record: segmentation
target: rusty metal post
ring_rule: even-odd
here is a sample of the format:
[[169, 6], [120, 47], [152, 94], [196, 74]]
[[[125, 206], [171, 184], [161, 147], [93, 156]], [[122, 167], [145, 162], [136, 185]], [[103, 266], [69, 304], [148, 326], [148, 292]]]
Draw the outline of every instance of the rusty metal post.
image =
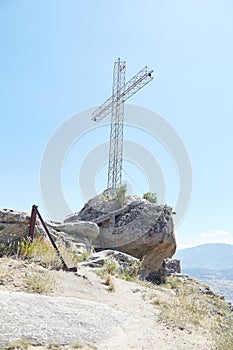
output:
[[56, 252], [62, 263], [63, 269], [63, 270], [68, 271], [76, 272], [77, 270], [77, 268], [76, 267], [68, 268], [58, 248], [55, 243], [42, 217], [39, 212], [38, 208], [35, 204], [34, 206], [33, 204], [31, 212], [31, 217], [29, 230], [28, 235], [29, 240], [32, 242], [34, 238], [34, 233], [36, 221], [36, 217], [38, 214], [39, 219], [45, 230], [49, 238], [51, 243], [56, 251]]
[[31, 214], [30, 225], [28, 235], [28, 237], [32, 242], [34, 238], [34, 233], [36, 221], [37, 206], [35, 205], [32, 206]]
[[57, 253], [57, 254], [61, 261], [63, 266], [63, 269], [67, 271], [69, 271], [72, 269], [69, 269], [64, 260], [61, 254], [52, 237], [44, 221], [39, 212], [37, 207], [35, 207], [36, 214], [37, 214], [47, 234], [50, 240], [50, 241]]

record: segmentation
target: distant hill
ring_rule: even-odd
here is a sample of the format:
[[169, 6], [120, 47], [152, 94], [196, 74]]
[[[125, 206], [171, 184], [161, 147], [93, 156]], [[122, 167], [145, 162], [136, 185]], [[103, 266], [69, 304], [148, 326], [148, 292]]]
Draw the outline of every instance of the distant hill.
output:
[[178, 250], [174, 257], [181, 260], [181, 265], [182, 269], [192, 269], [196, 268], [205, 269], [224, 270], [233, 269], [233, 245], [229, 244], [217, 243], [208, 243], [210, 244], [205, 244], [198, 246], [190, 248], [182, 249]]
[[216, 244], [210, 243], [190, 248], [182, 249], [178, 250], [175, 255], [174, 258], [180, 259], [182, 272], [187, 274], [192, 277], [196, 278], [205, 282], [209, 284], [213, 288], [221, 294], [225, 296], [227, 300], [231, 301], [233, 304], [233, 245], [229, 244], [216, 243]]

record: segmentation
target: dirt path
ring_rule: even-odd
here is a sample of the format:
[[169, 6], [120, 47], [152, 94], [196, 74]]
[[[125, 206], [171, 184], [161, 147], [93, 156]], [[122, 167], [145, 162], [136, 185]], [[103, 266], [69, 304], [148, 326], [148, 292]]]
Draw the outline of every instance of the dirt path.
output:
[[82, 272], [85, 278], [73, 273], [68, 273], [61, 271], [51, 271], [53, 279], [54, 277], [56, 287], [52, 295], [47, 296], [13, 291], [13, 286], [1, 286], [0, 293], [0, 345], [15, 339], [26, 338], [37, 344], [57, 343], [61, 344], [88, 343], [95, 344], [95, 348], [101, 350], [125, 350], [130, 349], [151, 350], [155, 349], [166, 350], [204, 350], [211, 349], [208, 338], [194, 329], [190, 331], [174, 329], [159, 321], [159, 308], [151, 304], [152, 293], [157, 295], [166, 293], [167, 298], [171, 297], [172, 290], [162, 291], [153, 291], [137, 284], [112, 277], [115, 288], [115, 292], [109, 292], [100, 278], [92, 271], [85, 269]]
[[[66, 274], [61, 271], [56, 275], [57, 280], [57, 289], [56, 294], [70, 296], [98, 301], [107, 305], [117, 311], [127, 313], [126, 319], [120, 324], [121, 332], [114, 330], [112, 332], [112, 336], [101, 343], [99, 349], [104, 350], [134, 349], [147, 350], [159, 349], [162, 350], [188, 350], [200, 350], [210, 349], [209, 342], [207, 338], [198, 333], [194, 330], [188, 332], [177, 329], [175, 330], [163, 324], [158, 320], [159, 308], [156, 309], [151, 303], [152, 297], [161, 295], [167, 294], [168, 299], [174, 291], [151, 291], [144, 287], [132, 282], [127, 282], [118, 278], [114, 278], [115, 291], [112, 293], [108, 292], [98, 276], [94, 273], [85, 269], [83, 272], [87, 279], [77, 278], [72, 274]], [[64, 277], [68, 283], [64, 284]]]

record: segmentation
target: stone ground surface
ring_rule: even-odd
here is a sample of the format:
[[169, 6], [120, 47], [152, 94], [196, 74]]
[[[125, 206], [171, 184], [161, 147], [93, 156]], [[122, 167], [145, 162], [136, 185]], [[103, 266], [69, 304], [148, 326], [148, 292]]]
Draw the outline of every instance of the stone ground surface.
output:
[[[60, 271], [50, 271], [55, 286], [51, 295], [27, 294], [22, 279], [23, 269], [28, 270], [25, 263], [21, 269], [21, 280], [17, 279], [19, 266], [13, 262], [10, 266], [11, 279], [0, 285], [0, 344], [3, 345], [13, 340], [25, 338], [35, 344], [31, 349], [43, 349], [46, 344], [56, 343], [61, 344], [87, 344], [84, 349], [115, 350], [125, 350], [129, 349], [142, 350], [151, 350], [155, 349], [166, 350], [203, 350], [212, 349], [207, 335], [201, 333], [194, 329], [190, 331], [174, 329], [159, 321], [159, 309], [151, 304], [150, 289], [133, 282], [129, 282], [113, 277], [115, 292], [109, 292], [102, 279], [93, 272], [86, 268], [77, 274]], [[172, 290], [164, 291], [152, 291], [159, 297], [159, 293], [165, 293], [167, 298], [171, 297]]]
[[86, 300], [82, 300], [77, 298], [55, 297], [36, 295], [18, 292], [10, 292], [0, 291], [0, 330], [1, 338], [0, 342], [3, 344], [15, 339], [24, 338], [36, 343], [43, 344], [52, 343], [75, 343], [78, 339], [85, 343], [93, 343], [100, 342], [110, 337], [115, 328], [127, 320], [127, 314], [122, 312], [117, 311], [102, 303]]

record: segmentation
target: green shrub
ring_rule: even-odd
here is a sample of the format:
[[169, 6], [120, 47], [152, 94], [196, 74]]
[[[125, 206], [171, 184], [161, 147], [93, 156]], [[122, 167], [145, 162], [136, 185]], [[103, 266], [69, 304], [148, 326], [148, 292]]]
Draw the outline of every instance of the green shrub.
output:
[[116, 273], [116, 269], [117, 269], [119, 265], [117, 261], [114, 259], [108, 259], [110, 260], [106, 260], [104, 264], [103, 269], [104, 271], [111, 275], [114, 275]]
[[143, 194], [143, 198], [147, 200], [152, 203], [157, 203], [157, 194], [155, 194], [157, 193], [147, 192]]
[[89, 256], [90, 256], [90, 252], [84, 252], [81, 254], [77, 254], [74, 250], [73, 255], [74, 253], [73, 260], [76, 263], [80, 263], [85, 261], [88, 260]]
[[115, 191], [116, 195], [116, 198], [118, 201], [121, 208], [124, 204], [126, 200], [127, 185], [125, 183], [123, 184], [122, 184], [118, 187], [117, 187]]
[[166, 283], [167, 287], [173, 289], [177, 289], [179, 284], [179, 282], [177, 278], [175, 277], [170, 276], [166, 278]]

